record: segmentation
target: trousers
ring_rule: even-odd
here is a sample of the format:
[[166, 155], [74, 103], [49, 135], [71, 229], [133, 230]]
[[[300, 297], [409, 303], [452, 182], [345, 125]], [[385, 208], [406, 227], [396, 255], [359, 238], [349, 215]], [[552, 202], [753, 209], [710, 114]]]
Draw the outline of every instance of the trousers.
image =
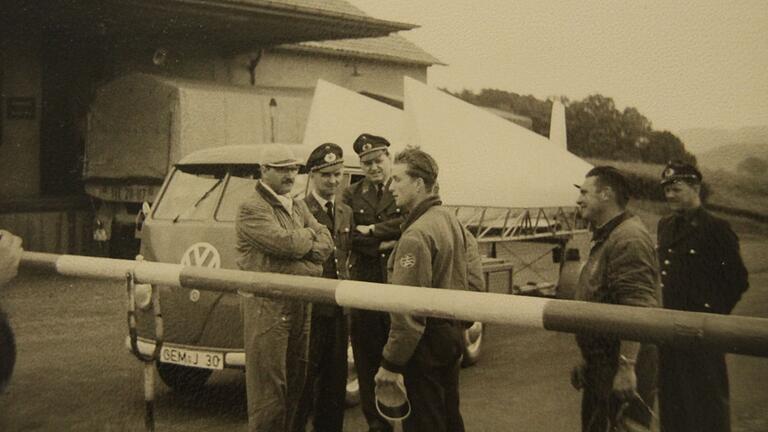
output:
[[386, 420], [378, 414], [375, 404], [375, 376], [381, 363], [383, 349], [388, 339], [390, 319], [388, 313], [384, 312], [352, 309], [351, 314], [351, 341], [360, 390], [361, 408], [366, 419], [370, 431], [389, 431], [393, 429]]
[[307, 304], [294, 300], [282, 300], [257, 297], [243, 297], [241, 301], [244, 320], [244, 340], [246, 359], [246, 380], [247, 404], [250, 432], [278, 432], [291, 430], [305, 382], [308, 359], [308, 343], [311, 323]]
[[309, 416], [313, 413], [313, 424], [315, 432], [342, 432], [345, 406], [347, 374], [347, 340], [348, 330], [347, 319], [339, 307], [334, 315], [323, 315], [313, 314], [311, 320], [311, 328], [309, 350], [309, 364], [307, 374], [307, 380], [297, 412], [294, 432], [304, 432]]
[[425, 331], [403, 374], [406, 388], [412, 411], [410, 416], [403, 421], [403, 432], [464, 432], [465, 428], [460, 411], [459, 382], [460, 360], [463, 349], [463, 345], [460, 326], [452, 321], [436, 319], [428, 319]]

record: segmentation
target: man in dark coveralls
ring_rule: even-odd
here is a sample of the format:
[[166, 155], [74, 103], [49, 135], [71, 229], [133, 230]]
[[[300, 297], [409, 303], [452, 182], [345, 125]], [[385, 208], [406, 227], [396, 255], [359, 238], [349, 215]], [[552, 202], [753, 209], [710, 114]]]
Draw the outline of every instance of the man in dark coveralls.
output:
[[[411, 286], [418, 291], [421, 287], [460, 290], [470, 290], [469, 274], [480, 271], [480, 263], [470, 264], [468, 235], [453, 213], [443, 205], [434, 188], [438, 175], [438, 165], [431, 156], [419, 149], [407, 149], [396, 156], [392, 176], [391, 188], [396, 201], [407, 213], [402, 226], [402, 234], [388, 262], [390, 283]], [[402, 423], [404, 432], [464, 432], [464, 426], [459, 407], [459, 381], [460, 359], [463, 351], [462, 324], [455, 320], [403, 314], [391, 314], [391, 327], [383, 355], [381, 366], [376, 376], [376, 384], [384, 389], [388, 386], [397, 386], [403, 381], [411, 406], [411, 414]]]
[[[347, 341], [348, 329], [346, 317], [342, 308], [335, 305], [316, 303], [312, 305], [307, 382], [298, 411], [295, 432], [303, 432], [310, 413], [314, 413], [313, 424], [314, 432], [342, 432], [345, 404], [347, 373]], [[334, 241], [334, 252], [323, 264], [323, 277], [333, 279], [349, 279], [349, 269], [352, 265], [349, 248], [351, 232], [354, 228], [351, 208], [335, 198], [342, 184], [344, 161], [341, 147], [333, 143], [320, 144], [310, 155], [306, 165], [311, 181], [310, 191], [304, 201], [315, 218], [328, 228]]]
[[[748, 274], [740, 256], [739, 241], [728, 222], [712, 215], [703, 208], [700, 196], [702, 175], [693, 165], [671, 161], [662, 173], [661, 183], [673, 214], [660, 220], [658, 226], [658, 252], [661, 269], [663, 303], [665, 308], [686, 311], [729, 314], [748, 287]], [[691, 349], [677, 346], [661, 346], [659, 361], [659, 404], [662, 430], [666, 432], [719, 432], [730, 431], [729, 388], [724, 353], [704, 348]]]
[[[659, 270], [652, 237], [639, 218], [626, 209], [630, 194], [629, 183], [619, 171], [609, 166], [599, 166], [589, 171], [582, 185], [577, 203], [582, 217], [590, 223], [593, 232], [591, 249], [581, 271], [576, 290], [576, 299], [583, 301], [641, 307], [658, 307]], [[573, 370], [572, 381], [575, 388], [583, 390], [581, 415], [583, 432], [603, 432], [630, 425], [649, 427], [651, 420], [650, 409], [654, 402], [653, 395], [655, 376], [655, 347], [606, 335], [583, 332], [575, 336], [583, 357], [583, 363]]]
[[[362, 134], [356, 140], [352, 148], [358, 155], [365, 178], [351, 185], [343, 194], [343, 202], [351, 207], [354, 215], [355, 229], [352, 234], [352, 250], [358, 260], [352, 270], [352, 279], [369, 282], [386, 283], [386, 263], [394, 243], [399, 237], [402, 217], [389, 189], [391, 166], [391, 158], [388, 148], [390, 144], [385, 138], [369, 134]], [[360, 388], [361, 407], [366, 418], [370, 431], [391, 431], [391, 426], [378, 413], [375, 406], [374, 377], [381, 361], [381, 354], [389, 333], [389, 316], [386, 312], [363, 310], [351, 310], [351, 340]]]

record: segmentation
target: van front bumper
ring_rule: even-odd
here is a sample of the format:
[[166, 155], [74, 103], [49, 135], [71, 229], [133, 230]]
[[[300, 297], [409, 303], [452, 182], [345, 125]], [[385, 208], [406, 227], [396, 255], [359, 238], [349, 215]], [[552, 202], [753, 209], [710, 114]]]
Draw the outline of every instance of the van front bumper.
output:
[[[184, 345], [164, 342], [163, 347], [195, 351], [212, 351], [224, 354], [224, 368], [245, 369], [245, 353], [241, 350], [229, 350], [217, 348]], [[139, 337], [137, 340], [137, 347], [140, 353], [145, 356], [151, 356], [154, 352], [156, 344], [154, 340]], [[126, 336], [125, 345], [128, 350], [132, 352], [130, 337]]]

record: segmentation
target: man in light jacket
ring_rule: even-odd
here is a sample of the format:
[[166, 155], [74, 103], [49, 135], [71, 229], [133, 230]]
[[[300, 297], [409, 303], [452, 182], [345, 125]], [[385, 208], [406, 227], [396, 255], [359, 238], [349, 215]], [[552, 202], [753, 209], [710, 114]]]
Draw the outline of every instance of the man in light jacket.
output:
[[[235, 225], [237, 237], [238, 267], [243, 270], [310, 276], [321, 276], [323, 264], [332, 252], [333, 244], [329, 231], [316, 220], [303, 202], [295, 199], [290, 195], [301, 163], [287, 145], [273, 145], [266, 153], [261, 166], [261, 178], [253, 195], [240, 206]], [[277, 432], [290, 430], [305, 381], [310, 315], [306, 303], [296, 300], [259, 297], [243, 294], [242, 304], [244, 323], [244, 338], [246, 358], [246, 378], [249, 431]]]

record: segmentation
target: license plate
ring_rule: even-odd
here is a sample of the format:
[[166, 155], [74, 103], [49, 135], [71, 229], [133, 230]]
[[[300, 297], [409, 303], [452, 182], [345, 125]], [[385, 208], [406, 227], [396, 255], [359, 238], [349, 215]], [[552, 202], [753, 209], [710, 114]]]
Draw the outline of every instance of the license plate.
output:
[[160, 362], [192, 367], [221, 370], [224, 366], [224, 353], [205, 351], [191, 350], [172, 347], [163, 347], [161, 351]]

